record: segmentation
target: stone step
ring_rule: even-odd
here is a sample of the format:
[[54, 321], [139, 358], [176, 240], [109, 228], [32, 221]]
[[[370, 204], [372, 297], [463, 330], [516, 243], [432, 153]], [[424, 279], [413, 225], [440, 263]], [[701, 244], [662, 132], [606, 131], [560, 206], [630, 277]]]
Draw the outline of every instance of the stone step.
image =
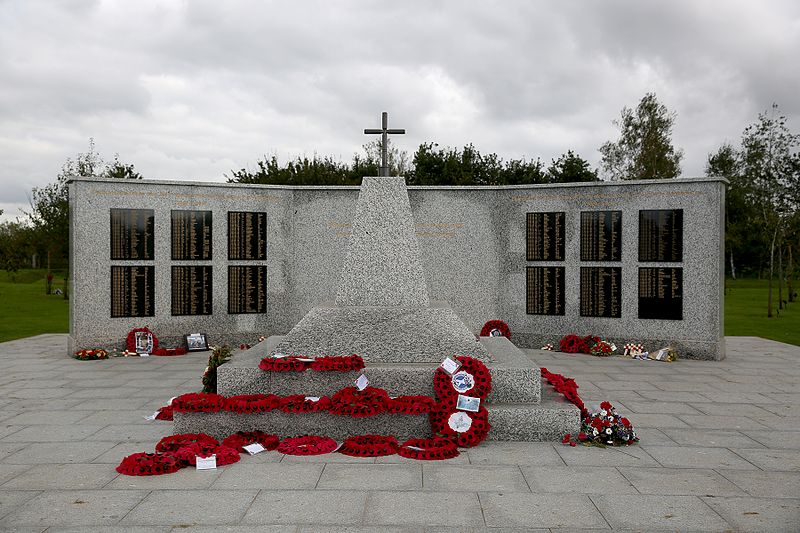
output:
[[[279, 336], [274, 336], [248, 350], [236, 353], [231, 361], [218, 369], [218, 392], [226, 396], [244, 394], [271, 393], [283, 396], [294, 394], [321, 396], [331, 396], [338, 391], [352, 385], [362, 372], [370, 380], [370, 385], [385, 389], [391, 396], [410, 395], [434, 396], [433, 379], [436, 365], [429, 363], [389, 363], [367, 362], [364, 370], [351, 372], [320, 372], [314, 371], [274, 373], [260, 370], [257, 363], [284, 339]], [[538, 403], [541, 398], [540, 369], [520, 350], [504, 337], [481, 337], [481, 343], [491, 355], [492, 361], [486, 364], [492, 375], [492, 392], [485, 403], [491, 405], [515, 403]]]
[[[174, 433], [207, 433], [220, 440], [237, 431], [251, 431], [258, 430], [276, 434], [282, 437], [291, 437], [309, 434], [328, 436], [340, 442], [348, 436], [369, 434], [392, 435], [401, 441], [411, 438], [430, 437], [431, 431], [428, 416], [383, 413], [371, 417], [357, 418], [332, 414], [328, 412], [306, 413], [286, 413], [279, 411], [246, 415], [223, 411], [216, 413], [174, 413]], [[580, 427], [580, 411], [561, 396], [548, 390], [544, 394], [541, 403], [521, 403], [486, 406], [491, 429], [487, 439], [495, 441], [545, 441], [560, 440], [565, 433], [577, 434]]]

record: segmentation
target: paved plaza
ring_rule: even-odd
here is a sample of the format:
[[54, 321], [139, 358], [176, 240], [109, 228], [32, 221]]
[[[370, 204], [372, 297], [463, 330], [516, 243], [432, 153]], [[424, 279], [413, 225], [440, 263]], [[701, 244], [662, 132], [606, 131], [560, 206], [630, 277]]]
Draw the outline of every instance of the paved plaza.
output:
[[180, 357], [121, 358], [83, 363], [65, 356], [66, 335], [43, 335], [0, 345], [0, 530], [37, 532], [354, 531], [578, 531], [582, 530], [681, 531], [800, 531], [800, 347], [754, 338], [727, 338], [728, 358], [721, 362], [683, 360], [666, 363], [529, 351], [538, 364], [576, 379], [587, 406], [609, 399], [637, 427], [642, 443], [626, 448], [569, 447], [558, 443], [485, 443], [445, 462], [417, 462], [397, 457], [358, 459], [336, 454], [301, 459], [269, 451], [210, 472], [184, 469], [172, 475], [128, 478], [114, 471], [121, 458], [136, 451], [152, 451], [157, 440], [172, 432], [172, 423], [143, 419], [175, 394], [197, 391], [208, 353], [195, 353]]

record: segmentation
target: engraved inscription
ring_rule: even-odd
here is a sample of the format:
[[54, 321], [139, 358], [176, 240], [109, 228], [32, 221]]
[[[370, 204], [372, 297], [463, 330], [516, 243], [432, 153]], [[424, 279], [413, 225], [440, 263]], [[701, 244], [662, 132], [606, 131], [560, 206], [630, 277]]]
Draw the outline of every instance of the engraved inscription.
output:
[[110, 209], [110, 259], [115, 260], [154, 260], [154, 210], [148, 209]]
[[621, 261], [622, 227], [622, 211], [592, 211], [590, 212], [581, 212], [580, 229], [580, 255], [581, 261]]
[[212, 315], [212, 266], [173, 266], [171, 282], [171, 312], [173, 316], [192, 315]]
[[646, 262], [683, 262], [683, 209], [675, 210], [639, 210], [639, 261]]
[[265, 260], [267, 252], [267, 214], [263, 212], [228, 212], [228, 260]]
[[526, 228], [526, 253], [527, 261], [563, 261], [565, 245], [565, 212], [539, 212], [537, 213], [527, 213]]
[[179, 210], [171, 210], [171, 244], [173, 260], [210, 260], [212, 252], [212, 211]]
[[682, 272], [683, 268], [663, 268], [639, 267], [638, 314], [640, 319], [682, 320]]
[[267, 266], [236, 266], [230, 265], [228, 269], [228, 314], [267, 313]]
[[565, 315], [564, 301], [565, 289], [564, 285], [565, 267], [527, 267], [526, 278], [526, 310], [527, 314], [548, 315]]
[[154, 316], [154, 266], [112, 266], [110, 279], [111, 285], [111, 318], [126, 317], [149, 317]]
[[580, 315], [590, 317], [604, 317], [617, 318], [621, 317], [621, 267], [581, 267], [580, 280]]

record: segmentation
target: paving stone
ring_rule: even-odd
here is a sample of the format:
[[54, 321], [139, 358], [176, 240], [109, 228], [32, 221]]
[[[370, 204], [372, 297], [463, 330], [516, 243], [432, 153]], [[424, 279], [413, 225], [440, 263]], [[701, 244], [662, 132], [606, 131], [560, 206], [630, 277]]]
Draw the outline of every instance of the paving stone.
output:
[[243, 457], [239, 463], [228, 465], [218, 478], [213, 482], [212, 489], [268, 489], [272, 490], [295, 489], [314, 489], [324, 468], [327, 468], [334, 465], [314, 464], [266, 463], [255, 466], [249, 461], [250, 457]]
[[[0, 526], [4, 526], [11, 525], [3, 518], [26, 502], [32, 499], [40, 494], [40, 492], [34, 491], [12, 491], [0, 489]], [[16, 531], [16, 527], [12, 529]]]
[[92, 460], [91, 463], [100, 463], [118, 465], [123, 458], [134, 453], [145, 452], [153, 454], [157, 440], [150, 440], [146, 441], [128, 441], [116, 443], [114, 442], [105, 442], [109, 447], [106, 451]]
[[88, 463], [112, 447], [115, 443], [107, 442], [83, 441], [78, 444], [74, 442], [63, 442], [43, 443], [21, 444], [21, 448], [16, 452], [6, 457], [3, 462], [10, 464], [40, 464], [63, 463]]
[[[395, 527], [387, 526], [345, 526], [323, 525], [302, 525], [297, 528], [297, 533], [424, 533], [426, 528], [420, 527], [415, 527], [399, 526]], [[436, 532], [443, 533], [441, 528], [437, 527]], [[472, 530], [464, 530], [468, 533]]]
[[765, 429], [768, 427], [756, 421], [753, 418], [744, 416], [724, 416], [702, 415], [680, 415], [679, 418], [693, 428], [708, 429], [740, 430], [751, 429]]
[[175, 490], [153, 490], [121, 521], [121, 525], [168, 525], [199, 524], [208, 525], [236, 523], [241, 518], [257, 494], [254, 490], [237, 491]]
[[631, 421], [636, 428], [640, 427], [645, 428], [649, 427], [662, 429], [667, 428], [688, 428], [689, 426], [686, 422], [676, 415], [664, 414], [652, 414], [638, 413], [630, 416]]
[[[412, 465], [420, 463], [420, 460], [408, 458], [396, 454], [394, 455], [384, 456], [375, 458], [374, 461], [377, 464], [408, 464]], [[444, 464], [470, 464], [470, 457], [465, 449], [461, 449], [459, 455], [453, 458], [437, 461]], [[491, 443], [483, 443], [487, 445]]]
[[83, 440], [97, 433], [103, 426], [77, 425], [72, 425], [33, 425], [25, 427], [1, 439], [5, 442], [58, 443]]
[[284, 454], [275, 453], [281, 457], [280, 461], [283, 463], [334, 463], [361, 464], [370, 464], [375, 462], [375, 458], [367, 458], [347, 456], [343, 454], [335, 453], [307, 456], [282, 455]]
[[651, 531], [660, 529], [676, 531], [721, 531], [730, 529], [729, 525], [716, 513], [695, 496], [677, 496], [665, 497], [661, 495], [610, 495], [591, 495], [592, 500], [613, 529], [633, 529]]
[[[789, 449], [800, 450], [800, 431], [742, 431], [750, 438], [767, 447], [772, 448]], [[731, 445], [731, 447], [738, 448], [749, 448], [752, 446], [742, 445]]]
[[164, 424], [143, 426], [138, 424], [123, 424], [119, 425], [110, 425], [98, 430], [92, 437], [92, 439], [108, 441], [136, 440], [149, 439], [155, 443], [165, 436], [173, 434], [172, 427], [168, 424]]
[[745, 496], [741, 489], [713, 470], [694, 468], [673, 469], [669, 468], [638, 468], [620, 467], [619, 470], [641, 494], [680, 495], [726, 496]]
[[800, 455], [797, 451], [793, 450], [759, 449], [737, 449], [732, 450], [760, 468], [764, 470], [783, 471], [800, 471]]
[[16, 425], [35, 425], [39, 424], [52, 425], [71, 425], [87, 417], [88, 413], [84, 411], [62, 410], [33, 410], [23, 412], [5, 420], [3, 424]]
[[533, 493], [583, 493], [588, 494], [597, 493], [638, 494], [636, 489], [615, 467], [571, 466], [545, 466], [541, 467], [521, 467], [521, 470]]
[[800, 494], [800, 473], [796, 472], [752, 471], [723, 470], [719, 473], [747, 492], [750, 496], [761, 498], [797, 498]]
[[800, 499], [775, 499], [735, 498], [703, 498], [703, 501], [713, 509], [739, 531], [755, 532], [759, 531], [796, 533], [800, 527]]
[[366, 497], [366, 492], [341, 490], [333, 491], [272, 491], [262, 490], [250, 506], [241, 522], [245, 524], [319, 524], [352, 525], [360, 523], [363, 514]]
[[[254, 526], [230, 525], [201, 526], [184, 524], [168, 530], [172, 533], [254, 533]], [[255, 531], [259, 533], [296, 533], [299, 529], [293, 525], [259, 525]]]
[[321, 474], [317, 487], [321, 489], [366, 490], [421, 490], [423, 486], [423, 466], [419, 460], [416, 464], [327, 464]]
[[155, 427], [172, 427], [172, 423], [168, 421], [148, 421], [145, 417], [152, 414], [156, 410], [147, 411], [143, 409], [135, 410], [105, 410], [92, 412], [84, 411], [76, 411], [86, 416], [81, 420], [81, 424], [106, 426], [113, 425], [126, 424], [149, 425]]
[[106, 525], [102, 526], [91, 526], [69, 527], [51, 527], [47, 529], [47, 533], [168, 533], [172, 528], [169, 526], [111, 526]]
[[420, 492], [414, 491], [402, 492], [386, 491], [368, 493], [364, 523], [377, 525], [442, 526], [451, 526], [455, 517], [460, 527], [485, 526], [477, 493], [458, 492]]
[[114, 470], [105, 465], [87, 464], [43, 464], [33, 466], [4, 484], [2, 489], [39, 489], [43, 490], [58, 489], [100, 489], [118, 475]]
[[[723, 447], [727, 448], [734, 447], [753, 448], [758, 447], [759, 443], [749, 437], [738, 431], [717, 430], [709, 429], [693, 429], [689, 431], [671, 428], [673, 429], [664, 429], [663, 433], [679, 445], [703, 447]], [[654, 444], [651, 440], [641, 437], [641, 442], [650, 446]]]
[[45, 491], [31, 499], [24, 505], [4, 518], [4, 523], [10, 526], [73, 526], [115, 524], [145, 497], [146, 491], [82, 490]]
[[688, 404], [683, 402], [667, 403], [651, 401], [650, 402], [634, 401], [624, 401], [621, 406], [611, 401], [612, 405], [614, 405], [618, 413], [623, 414], [623, 410], [631, 412], [627, 415], [622, 416], [637, 416], [633, 413], [658, 414], [672, 414], [676, 415], [685, 414], [703, 414], [702, 412]]
[[[767, 410], [755, 405], [749, 404], [725, 403], [709, 403], [696, 404], [696, 410], [702, 414], [716, 416], [761, 416], [774, 414]], [[682, 413], [685, 414], [694, 414], [692, 413]]]
[[496, 465], [531, 465], [535, 466], [548, 465], [558, 465], [563, 466], [564, 462], [554, 448], [552, 443], [546, 442], [485, 442], [478, 446], [471, 448], [463, 455], [468, 455], [470, 464], [483, 465], [491, 464]]
[[654, 446], [646, 448], [649, 454], [664, 467], [673, 468], [701, 468], [724, 469], [757, 469], [754, 465], [726, 448], [700, 447], [691, 447], [687, 446], [677, 447]]
[[495, 465], [487, 466], [465, 465], [444, 465], [432, 463], [422, 465], [423, 473], [422, 477], [424, 489], [433, 491], [472, 492], [530, 492], [530, 489], [518, 466], [505, 466]]
[[607, 522], [587, 496], [574, 494], [535, 494], [513, 493], [480, 493], [480, 501], [487, 526], [494, 528], [504, 527], [521, 528], [532, 526], [551, 528], [607, 528]]
[[658, 464], [648, 452], [640, 445], [634, 445], [622, 447], [614, 447], [602, 448], [594, 447], [557, 445], [556, 450], [566, 465], [571, 466], [658, 466]]
[[[214, 469], [198, 471], [194, 466], [183, 468], [169, 475], [143, 476], [131, 476], [119, 474], [105, 487], [112, 489], [129, 490], [133, 489], [146, 490], [179, 490], [208, 489], [229, 466], [224, 466]], [[96, 465], [107, 469], [117, 475], [114, 465]]]

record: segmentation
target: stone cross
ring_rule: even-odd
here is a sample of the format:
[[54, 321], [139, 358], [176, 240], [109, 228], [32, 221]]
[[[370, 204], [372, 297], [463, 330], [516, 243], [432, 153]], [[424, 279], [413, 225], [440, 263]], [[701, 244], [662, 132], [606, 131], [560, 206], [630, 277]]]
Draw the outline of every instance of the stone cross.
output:
[[382, 129], [364, 129], [365, 134], [382, 134], [381, 147], [381, 164], [379, 176], [384, 177], [389, 177], [389, 170], [387, 158], [387, 154], [388, 134], [405, 134], [405, 129], [388, 129], [388, 112], [382, 112]]

